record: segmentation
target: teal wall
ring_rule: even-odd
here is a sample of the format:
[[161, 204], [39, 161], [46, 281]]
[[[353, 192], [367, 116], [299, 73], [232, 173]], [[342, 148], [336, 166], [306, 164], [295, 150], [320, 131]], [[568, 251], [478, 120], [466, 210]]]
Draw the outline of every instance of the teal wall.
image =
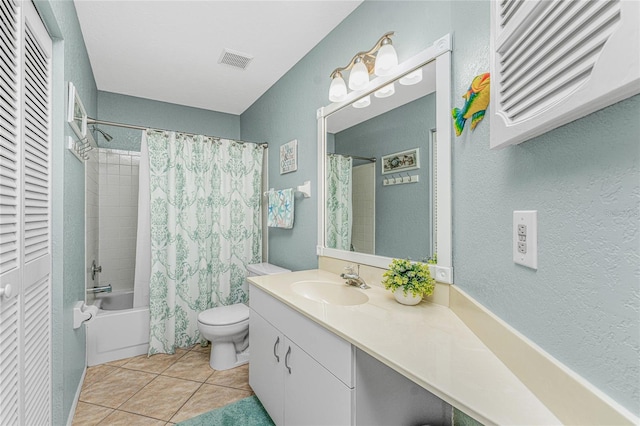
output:
[[[382, 256], [408, 258], [415, 260], [423, 260], [432, 256], [430, 213], [432, 206], [429, 191], [431, 168], [431, 160], [429, 154], [430, 130], [436, 127], [435, 94], [431, 94], [335, 134], [335, 153], [377, 158], [375, 177], [376, 196], [375, 201], [375, 253]], [[381, 157], [390, 154], [420, 147], [420, 169], [405, 172], [381, 175]], [[419, 175], [419, 182], [410, 184], [383, 186], [383, 178]], [[400, 221], [398, 221], [398, 204], [404, 206]], [[354, 159], [354, 165], [364, 163]]]
[[52, 157], [53, 189], [52, 218], [53, 268], [52, 272], [53, 322], [52, 338], [53, 342], [53, 423], [57, 425], [66, 423], [86, 364], [85, 350], [86, 346], [84, 326], [74, 331], [72, 321], [72, 310], [75, 302], [85, 300], [84, 231], [84, 166], [66, 148], [66, 136], [74, 134], [65, 119], [67, 82], [72, 81], [89, 115], [97, 114], [97, 89], [85, 47], [73, 2], [69, 0], [43, 1], [35, 3], [54, 41], [53, 76], [53, 115], [54, 119]]
[[[454, 281], [496, 314], [635, 414], [640, 414], [640, 280], [640, 120], [640, 96], [636, 96], [521, 144], [498, 151], [489, 150], [489, 122], [481, 123], [472, 134], [464, 134], [454, 141], [453, 166]], [[460, 106], [472, 77], [489, 68], [489, 3], [476, 1], [460, 2], [452, 2], [452, 16], [456, 16], [453, 85], [455, 105]], [[514, 210], [538, 210], [538, 271], [512, 263], [512, 214]]]
[[[98, 91], [98, 114], [100, 120], [130, 124], [161, 129], [166, 129], [233, 139], [240, 139], [240, 116], [228, 114], [129, 96], [108, 92]], [[99, 127], [114, 138], [110, 143], [101, 135], [93, 133], [100, 147], [136, 151], [140, 151], [141, 131], [110, 126], [100, 125]]]
[[[450, 7], [448, 2], [400, 2], [366, 1], [349, 16], [275, 84], [257, 101], [241, 115], [242, 140], [266, 141], [270, 144], [268, 165], [269, 169], [269, 186], [279, 189], [293, 187], [310, 179], [312, 183], [312, 198], [296, 200], [294, 229], [269, 229], [269, 258], [271, 262], [295, 270], [317, 268], [316, 246], [317, 240], [317, 151], [316, 146], [317, 132], [316, 109], [328, 104], [329, 75], [336, 67], [346, 65], [355, 53], [369, 48], [385, 31], [392, 30], [400, 31], [393, 41], [400, 59], [407, 58], [423, 50], [436, 39], [451, 31], [449, 14]], [[280, 146], [293, 139], [298, 139], [298, 168], [296, 172], [279, 175], [278, 152]]]
[[[474, 130], [453, 141], [453, 242], [455, 283], [508, 323], [635, 414], [640, 414], [639, 329], [638, 314], [640, 307], [638, 287], [640, 246], [639, 220], [640, 99], [639, 95], [524, 143], [498, 151], [489, 150], [489, 117]], [[354, 53], [366, 49], [385, 31], [398, 31], [393, 41], [401, 61], [420, 51], [446, 33], [453, 33], [453, 102], [458, 108], [473, 76], [489, 70], [489, 1], [421, 2], [390, 2], [366, 1], [345, 20], [241, 116], [242, 139], [269, 141], [272, 150], [269, 161], [269, 185], [276, 188], [290, 187], [311, 179], [313, 189], [317, 188], [316, 109], [327, 104], [330, 71], [347, 63]], [[317, 267], [315, 244], [317, 216], [315, 198], [297, 201], [295, 223], [293, 230], [269, 230], [269, 261], [295, 270]], [[513, 264], [511, 252], [512, 211], [524, 209], [538, 209], [539, 267], [536, 271]], [[298, 138], [298, 172], [279, 175], [276, 156], [279, 145]]]

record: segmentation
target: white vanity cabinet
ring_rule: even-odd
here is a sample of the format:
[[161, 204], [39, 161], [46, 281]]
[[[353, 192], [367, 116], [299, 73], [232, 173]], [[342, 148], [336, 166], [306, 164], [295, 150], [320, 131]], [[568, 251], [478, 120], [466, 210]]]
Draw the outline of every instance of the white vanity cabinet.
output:
[[354, 350], [352, 345], [252, 285], [250, 289], [250, 385], [276, 425], [354, 425], [355, 385]]

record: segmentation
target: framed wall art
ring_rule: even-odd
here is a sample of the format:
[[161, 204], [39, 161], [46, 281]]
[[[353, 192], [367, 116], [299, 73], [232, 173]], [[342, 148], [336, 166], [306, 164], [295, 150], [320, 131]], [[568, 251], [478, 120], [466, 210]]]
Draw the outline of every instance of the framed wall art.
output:
[[419, 159], [419, 148], [415, 148], [413, 149], [391, 154], [382, 157], [381, 165], [382, 169], [380, 173], [385, 174], [394, 173], [402, 171], [406, 171], [420, 168]]
[[297, 170], [297, 140], [293, 140], [289, 142], [280, 146], [280, 174], [283, 174], [295, 171]]

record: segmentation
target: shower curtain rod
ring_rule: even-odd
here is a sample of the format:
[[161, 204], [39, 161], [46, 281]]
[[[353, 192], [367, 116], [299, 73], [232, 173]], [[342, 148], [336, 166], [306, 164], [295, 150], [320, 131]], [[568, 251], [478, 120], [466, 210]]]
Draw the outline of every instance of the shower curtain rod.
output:
[[[121, 123], [107, 121], [94, 119], [90, 117], [87, 117], [87, 124], [103, 125], [130, 129], [139, 130], [153, 130], [170, 131], [174, 130], [160, 129], [156, 129], [148, 127], [141, 126]], [[261, 143], [254, 143], [262, 146], [268, 147], [268, 142], [263, 142]], [[176, 132], [179, 133], [191, 135], [195, 135], [194, 133], [186, 132]], [[241, 143], [253, 143], [255, 142], [235, 141]], [[213, 137], [219, 139], [221, 137]]]
[[353, 159], [364, 160], [371, 162], [375, 162], [377, 161], [375, 157], [365, 157], [347, 154], [342, 154], [330, 153], [330, 155], [340, 155], [353, 158]]

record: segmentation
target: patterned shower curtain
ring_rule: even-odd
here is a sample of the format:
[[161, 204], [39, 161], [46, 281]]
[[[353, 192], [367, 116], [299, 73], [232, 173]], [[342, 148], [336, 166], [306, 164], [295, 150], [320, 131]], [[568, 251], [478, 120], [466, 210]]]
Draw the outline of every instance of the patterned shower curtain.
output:
[[327, 195], [326, 218], [326, 231], [327, 247], [332, 248], [349, 251], [351, 248], [352, 224], [352, 158], [336, 154], [328, 154], [327, 169]]
[[147, 131], [150, 172], [151, 265], [150, 290], [150, 334], [149, 353], [175, 353], [175, 348], [190, 346], [202, 340], [197, 327], [197, 316], [199, 312], [212, 307], [247, 301], [247, 289], [245, 283], [245, 265], [261, 261], [262, 249], [261, 220], [261, 190], [263, 147], [255, 144], [171, 132]]

